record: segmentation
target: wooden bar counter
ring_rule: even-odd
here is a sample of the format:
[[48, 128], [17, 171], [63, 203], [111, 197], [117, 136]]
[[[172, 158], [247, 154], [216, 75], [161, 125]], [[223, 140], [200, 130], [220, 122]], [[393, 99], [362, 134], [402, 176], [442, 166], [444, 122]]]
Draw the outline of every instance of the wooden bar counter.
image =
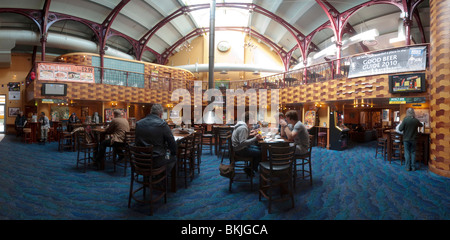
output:
[[[417, 136], [416, 145], [416, 162], [420, 162], [426, 165], [428, 164], [429, 158], [430, 137], [430, 133], [427, 131], [423, 133], [419, 132]], [[387, 134], [387, 151], [388, 159], [390, 159], [392, 154], [391, 147], [392, 146], [391, 141], [391, 133], [395, 133], [395, 129], [389, 129], [384, 131], [385, 134]]]

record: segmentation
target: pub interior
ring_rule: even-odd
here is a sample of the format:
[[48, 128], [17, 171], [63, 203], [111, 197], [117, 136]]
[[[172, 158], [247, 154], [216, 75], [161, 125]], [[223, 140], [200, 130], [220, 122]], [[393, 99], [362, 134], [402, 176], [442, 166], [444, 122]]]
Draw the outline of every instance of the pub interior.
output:
[[[327, 46], [326, 42], [311, 42], [315, 49], [302, 58], [279, 58], [286, 51], [249, 27], [242, 32], [219, 27], [213, 35], [209, 30], [187, 42], [187, 35], [169, 48], [169, 56], [156, 54], [156, 60], [138, 60], [98, 51], [67, 49], [63, 51], [45, 45], [46, 40], [31, 48], [19, 42], [10, 52], [10, 62], [0, 68], [0, 104], [4, 111], [0, 135], [0, 152], [3, 160], [33, 158], [51, 166], [55, 159], [62, 160], [51, 168], [71, 175], [114, 182], [122, 193], [104, 195], [114, 199], [114, 210], [106, 214], [103, 206], [93, 212], [74, 209], [83, 213], [78, 216], [72, 213], [50, 214], [51, 210], [36, 213], [10, 206], [17, 214], [7, 210], [0, 214], [0, 219], [333, 219], [450, 219], [450, 168], [448, 132], [449, 117], [447, 84], [440, 81], [439, 72], [432, 64], [448, 66], [447, 62], [433, 56], [441, 54], [450, 55], [430, 46], [450, 39], [418, 42], [404, 41], [384, 48], [371, 45], [365, 40], [338, 50], [339, 54], [312, 58]], [[136, 164], [139, 154], [135, 149], [136, 123], [150, 115], [156, 103], [163, 107], [162, 118], [170, 129], [178, 146], [176, 167], [165, 174], [163, 186], [139, 178], [142, 170]], [[255, 143], [261, 149], [260, 165], [254, 176], [244, 171], [250, 161], [237, 154], [233, 147], [233, 132], [244, 111], [254, 111], [256, 117], [251, 126], [263, 137]], [[294, 111], [309, 135], [307, 154], [299, 154], [288, 147], [297, 141], [281, 135], [276, 115]], [[416, 152], [417, 171], [405, 171], [405, 151], [399, 126], [404, 119], [409, 108], [415, 109], [415, 116], [423, 126], [417, 129]], [[103, 140], [111, 138], [106, 130], [111, 125], [116, 109], [128, 120], [130, 129], [124, 139], [124, 156], [114, 147], [108, 147], [104, 162], [96, 166], [94, 159]], [[195, 198], [196, 192], [208, 192], [221, 189], [219, 194], [201, 195], [198, 202], [208, 201], [231, 212], [231, 208], [240, 209], [238, 215], [230, 215], [219, 210], [198, 210], [201, 214], [184, 212], [185, 206], [173, 203], [186, 201], [183, 197]], [[413, 193], [423, 192], [411, 200], [418, 210], [413, 212], [387, 205], [402, 205], [396, 200], [379, 200], [380, 196], [392, 194], [401, 199], [400, 187], [385, 184], [404, 184], [396, 178], [406, 178]], [[289, 155], [288, 170], [274, 182], [277, 146]], [[151, 188], [150, 194], [160, 192], [156, 200], [140, 205], [139, 186]], [[0, 3], [0, 23], [10, 16], [18, 15], [19, 6], [4, 6]], [[41, 139], [41, 112], [50, 119], [47, 139]], [[450, 23], [440, 25], [430, 20], [427, 36], [440, 34], [435, 28], [450, 29]], [[351, 205], [363, 205], [376, 198], [374, 210], [365, 206], [356, 211], [340, 205], [352, 200]], [[326, 188], [327, 177], [333, 178], [335, 186], [344, 195], [336, 196]], [[418, 1], [422, 15], [438, 7], [427, 1]], [[240, 207], [228, 202], [227, 197], [237, 202], [249, 194], [253, 201]], [[124, 34], [112, 30], [123, 39], [109, 44], [109, 49], [131, 39]], [[289, 195], [280, 205], [272, 200], [271, 195]], [[18, 112], [23, 112], [26, 120], [22, 126], [16, 124]], [[377, 1], [359, 1], [362, 9], [368, 8]], [[79, 13], [71, 28], [82, 24], [83, 15]], [[211, 62], [211, 53], [217, 69], [201, 68]], [[16, 148], [33, 154], [8, 153]], [[0, 172], [8, 176], [7, 164], [2, 164]], [[342, 199], [332, 203], [320, 198], [329, 194], [329, 199]], [[11, 98], [14, 90], [19, 92], [19, 102]], [[125, 5], [136, 7], [132, 1], [120, 1]], [[222, 172], [226, 167], [232, 168], [232, 175]], [[376, 38], [380, 43], [387, 40], [381, 34]], [[233, 10], [232, 2], [224, 1], [224, 5]], [[256, 12], [261, 1], [252, 1]], [[26, 10], [25, 16], [15, 20], [28, 22]], [[213, 98], [208, 99], [209, 90], [215, 90]], [[369, 192], [366, 197], [358, 195], [358, 191]], [[216, 40], [214, 45], [208, 44], [214, 34]], [[72, 114], [77, 116], [76, 123], [69, 120]], [[352, 185], [361, 186], [364, 190], [353, 190]], [[125, 53], [138, 55], [139, 51], [131, 50]], [[8, 191], [2, 182], [0, 192]], [[259, 215], [245, 214], [251, 209]], [[0, 39], [5, 28], [0, 24]], [[51, 7], [56, 1], [44, 1]], [[267, 189], [278, 187], [275, 194]], [[115, 14], [126, 14], [115, 8]], [[420, 186], [413, 186], [413, 182], [421, 182]], [[374, 190], [380, 185], [386, 190]], [[86, 141], [85, 134], [93, 138]], [[397, 68], [386, 65], [399, 64]], [[338, 188], [344, 181], [347, 185]], [[197, 209], [211, 207], [203, 205]]]

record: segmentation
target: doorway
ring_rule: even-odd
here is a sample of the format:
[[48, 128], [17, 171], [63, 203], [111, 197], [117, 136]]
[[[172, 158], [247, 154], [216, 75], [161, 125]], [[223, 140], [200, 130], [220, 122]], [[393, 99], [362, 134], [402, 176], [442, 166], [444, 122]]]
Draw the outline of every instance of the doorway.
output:
[[6, 95], [0, 95], [0, 134], [6, 133], [5, 132], [6, 121], [5, 116], [5, 111]]

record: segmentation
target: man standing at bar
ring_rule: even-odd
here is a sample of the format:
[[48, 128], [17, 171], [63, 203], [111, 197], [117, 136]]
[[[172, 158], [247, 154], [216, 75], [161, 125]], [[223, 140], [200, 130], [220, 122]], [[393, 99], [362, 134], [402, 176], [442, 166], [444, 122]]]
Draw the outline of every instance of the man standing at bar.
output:
[[415, 112], [413, 108], [408, 108], [406, 112], [406, 116], [403, 120], [398, 129], [403, 132], [404, 156], [405, 154], [406, 170], [409, 171], [415, 171], [415, 163], [416, 145], [416, 141], [417, 137], [418, 127], [423, 127], [423, 125], [415, 116]]

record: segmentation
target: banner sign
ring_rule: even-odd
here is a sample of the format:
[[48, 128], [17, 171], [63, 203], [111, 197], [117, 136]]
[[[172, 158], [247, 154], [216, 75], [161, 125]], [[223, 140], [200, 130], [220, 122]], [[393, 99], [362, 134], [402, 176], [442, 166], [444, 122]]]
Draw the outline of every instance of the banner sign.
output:
[[86, 66], [80, 66], [69, 64], [45, 63], [38, 63], [37, 73], [38, 75], [38, 80], [59, 81], [81, 82], [90, 83], [95, 83], [94, 71], [94, 67]]
[[389, 100], [389, 104], [400, 104], [417, 103], [424, 103], [426, 102], [426, 98], [424, 97], [403, 97], [399, 98], [390, 98]]
[[426, 46], [417, 46], [415, 47], [407, 47], [368, 54], [356, 56], [350, 58], [350, 66], [348, 76], [350, 78], [373, 75], [394, 73], [416, 71], [422, 71], [426, 69], [427, 50]]

